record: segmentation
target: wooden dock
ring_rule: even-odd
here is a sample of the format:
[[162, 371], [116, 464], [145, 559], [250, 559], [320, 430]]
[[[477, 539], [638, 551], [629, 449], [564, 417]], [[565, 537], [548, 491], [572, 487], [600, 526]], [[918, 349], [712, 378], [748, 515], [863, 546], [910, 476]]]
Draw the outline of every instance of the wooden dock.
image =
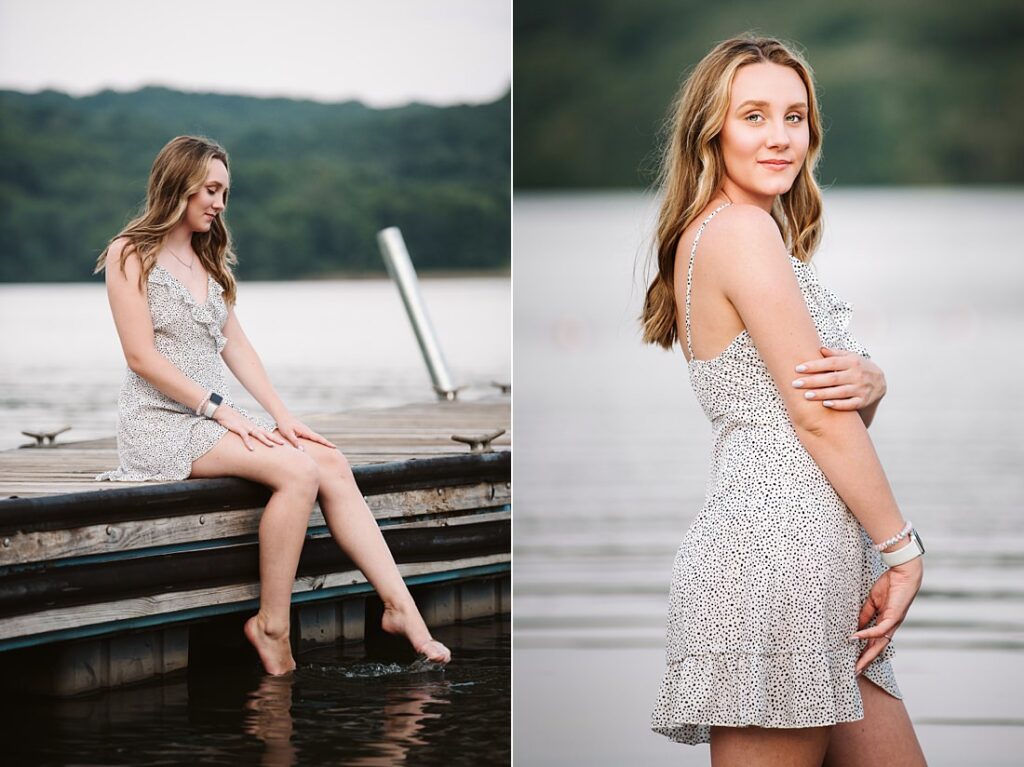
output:
[[[240, 639], [242, 621], [258, 607], [258, 529], [260, 513], [271, 494], [268, 487], [238, 478], [196, 479], [174, 482], [98, 482], [94, 475], [117, 465], [116, 440], [111, 438], [0, 452], [0, 687], [65, 696], [142, 680], [183, 669], [214, 626]], [[358, 483], [430, 627], [510, 611], [511, 509], [510, 397], [497, 395], [485, 400], [423, 403], [399, 407], [303, 416], [305, 423], [335, 443], [349, 460]], [[332, 539], [318, 506], [314, 507], [293, 590], [292, 636], [295, 652], [317, 644], [366, 639], [376, 632], [380, 605], [369, 584]], [[486, 451], [475, 451], [452, 436], [477, 437], [504, 429]]]

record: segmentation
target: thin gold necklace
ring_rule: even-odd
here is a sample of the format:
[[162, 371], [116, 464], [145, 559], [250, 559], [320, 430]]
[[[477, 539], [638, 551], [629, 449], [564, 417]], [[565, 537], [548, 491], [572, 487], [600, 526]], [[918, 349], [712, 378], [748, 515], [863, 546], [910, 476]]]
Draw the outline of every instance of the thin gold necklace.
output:
[[170, 247], [170, 246], [165, 243], [165, 246], [179, 262], [186, 266], [191, 272], [193, 268], [195, 262], [194, 258], [192, 264], [187, 264], [183, 261], [181, 259]]

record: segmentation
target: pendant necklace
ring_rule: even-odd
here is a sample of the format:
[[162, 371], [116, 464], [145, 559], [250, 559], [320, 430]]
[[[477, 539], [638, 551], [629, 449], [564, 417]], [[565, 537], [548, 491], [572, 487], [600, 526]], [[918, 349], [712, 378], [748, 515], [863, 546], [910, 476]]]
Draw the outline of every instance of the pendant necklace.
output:
[[195, 258], [193, 259], [192, 264], [185, 263], [170, 247], [170, 246], [165, 243], [165, 247], [167, 247], [167, 249], [176, 259], [190, 270], [191, 273], [195, 260]]

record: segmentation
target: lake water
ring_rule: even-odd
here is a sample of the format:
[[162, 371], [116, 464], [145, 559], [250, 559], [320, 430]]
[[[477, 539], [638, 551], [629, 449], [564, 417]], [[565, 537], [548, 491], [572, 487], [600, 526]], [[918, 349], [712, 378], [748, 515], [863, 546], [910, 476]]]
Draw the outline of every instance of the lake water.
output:
[[[649, 730], [649, 716], [664, 668], [665, 626], [672, 559], [702, 502], [711, 444], [711, 428], [693, 396], [682, 355], [641, 345], [636, 320], [644, 293], [643, 258], [654, 212], [650, 197], [638, 194], [517, 195], [514, 216], [515, 498], [514, 555], [514, 744], [516, 765], [707, 765], [708, 747], [679, 745]], [[853, 331], [886, 373], [888, 389], [869, 432], [904, 515], [920, 529], [928, 551], [924, 585], [897, 636], [893, 666], [930, 765], [1018, 765], [1024, 748], [1024, 456], [1024, 414], [1017, 383], [1024, 378], [1020, 341], [1024, 328], [1024, 265], [1020, 237], [1024, 192], [1002, 190], [862, 189], [825, 193], [826, 235], [814, 262], [822, 281], [854, 305]]]
[[0, 701], [0, 734], [4, 734], [3, 764], [15, 767], [34, 765], [265, 765], [269, 767], [298, 767], [308, 765], [351, 765], [355, 767], [389, 767], [400, 764], [442, 766], [510, 765], [511, 742], [510, 723], [510, 620], [507, 615], [432, 630], [433, 635], [453, 647], [453, 661], [442, 671], [404, 660], [366, 656], [363, 644], [322, 648], [297, 655], [298, 668], [290, 676], [265, 676], [258, 668], [226, 664], [206, 668], [194, 667], [167, 680], [110, 690], [62, 701], [31, 697]]
[[[0, 763], [14, 765], [60, 764], [347, 765], [454, 765], [509, 764], [511, 756], [511, 620], [502, 616], [433, 630], [433, 635], [453, 648], [453, 662], [443, 671], [424, 671], [408, 661], [368, 657], [365, 645], [321, 649], [295, 655], [299, 666], [291, 679], [266, 678], [257, 667], [189, 668], [186, 675], [63, 702], [29, 698], [0, 701], [0, 729], [4, 744]], [[241, 283], [236, 313], [284, 401], [296, 415], [393, 405], [434, 398], [430, 380], [395, 287], [387, 280]], [[0, 285], [0, 450], [27, 442], [20, 432], [73, 426], [58, 438], [61, 443], [114, 435], [117, 401], [125, 365], [102, 282], [93, 283]], [[422, 279], [423, 296], [455, 381], [470, 387], [459, 395], [467, 399], [496, 392], [491, 381], [511, 381], [511, 297], [508, 277]], [[231, 391], [240, 406], [261, 410], [230, 373]]]
[[[399, 404], [433, 398], [431, 382], [395, 286], [385, 279], [338, 281], [240, 282], [236, 314], [286, 405], [296, 415]], [[117, 399], [126, 366], [102, 281], [77, 284], [0, 284], [0, 449], [12, 448], [29, 441], [19, 432], [73, 428], [58, 437], [60, 443], [115, 435], [117, 426]], [[421, 279], [424, 301], [456, 384], [470, 387], [459, 395], [468, 398], [497, 391], [490, 382], [511, 380], [511, 297], [508, 277]], [[241, 407], [262, 410], [228, 371], [231, 393]]]

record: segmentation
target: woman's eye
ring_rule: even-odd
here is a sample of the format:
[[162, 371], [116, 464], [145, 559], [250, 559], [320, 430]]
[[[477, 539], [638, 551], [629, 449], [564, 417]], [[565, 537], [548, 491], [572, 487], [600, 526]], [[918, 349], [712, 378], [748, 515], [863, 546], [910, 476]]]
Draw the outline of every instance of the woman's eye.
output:
[[[749, 115], [744, 119], [749, 120], [754, 117], [761, 117], [761, 115], [757, 113], [753, 113]], [[798, 120], [793, 122], [798, 122], [803, 119], [801, 115], [797, 114], [792, 114], [787, 117], [796, 117]]]

